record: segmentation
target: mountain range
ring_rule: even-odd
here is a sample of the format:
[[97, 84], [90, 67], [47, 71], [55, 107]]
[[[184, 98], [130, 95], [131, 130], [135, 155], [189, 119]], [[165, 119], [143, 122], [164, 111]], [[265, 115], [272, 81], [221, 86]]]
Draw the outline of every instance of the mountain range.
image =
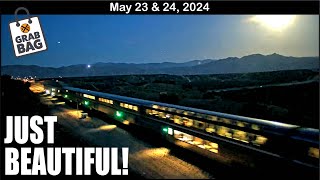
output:
[[36, 76], [39, 78], [54, 77], [75, 77], [96, 76], [117, 75], [140, 74], [165, 74], [184, 75], [207, 74], [217, 74], [240, 73], [259, 72], [302, 69], [319, 69], [319, 57], [299, 57], [285, 56], [274, 53], [269, 55], [254, 54], [246, 56], [240, 58], [236, 57], [230, 57], [223, 59], [216, 60], [212, 59], [199, 60], [195, 60], [182, 63], [167, 62], [159, 63], [146, 63], [142, 64], [126, 63], [100, 63], [92, 64], [89, 69], [86, 64], [80, 64], [55, 68], [53, 67], [42, 67], [34, 65], [7, 65], [1, 67], [1, 74], [7, 74], [15, 77]]

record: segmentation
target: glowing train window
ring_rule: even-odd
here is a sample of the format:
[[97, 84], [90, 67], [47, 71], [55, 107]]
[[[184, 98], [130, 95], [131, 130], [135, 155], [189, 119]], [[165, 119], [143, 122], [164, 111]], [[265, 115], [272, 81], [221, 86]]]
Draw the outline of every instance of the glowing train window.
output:
[[319, 149], [318, 148], [310, 147], [308, 153], [309, 156], [314, 158], [318, 158], [319, 160]]
[[237, 126], [241, 127], [245, 127], [245, 124], [242, 122], [238, 121], [237, 124]]
[[233, 137], [233, 139], [239, 140], [244, 142], [249, 143], [247, 133], [243, 131], [238, 130], [234, 130]]
[[209, 151], [214, 153], [218, 153], [218, 144], [207, 140], [201, 139], [201, 138], [190, 135], [177, 130], [173, 130], [174, 138], [175, 138], [179, 140], [187, 143], [198, 147]]
[[157, 109], [160, 107], [157, 105], [153, 105], [152, 108]]
[[182, 110], [176, 109], [176, 113], [182, 114], [181, 113], [184, 111]]
[[168, 108], [169, 113], [170, 112], [174, 112], [176, 110], [173, 108]]
[[217, 117], [215, 116], [208, 116], [207, 119], [213, 121], [217, 121]]
[[195, 119], [194, 123], [194, 127], [200, 129], [204, 129], [205, 127], [205, 123], [204, 123], [200, 121], [196, 121]]
[[178, 124], [182, 124], [184, 122], [182, 121], [180, 116], [174, 115], [174, 123]]
[[[236, 129], [232, 129], [224, 126], [220, 126], [196, 120], [181, 116], [177, 115], [173, 115], [155, 110], [146, 109], [146, 113], [153, 116], [156, 116], [161, 119], [168, 119], [172, 120], [175, 124], [182, 125], [188, 127], [193, 127], [204, 131], [208, 133], [214, 133], [218, 135], [246, 143], [252, 142], [253, 145], [259, 146], [265, 144], [267, 140], [267, 138], [263, 136], [250, 133]], [[248, 125], [248, 123], [237, 121], [233, 123], [239, 127], [244, 127]], [[219, 121], [221, 121], [225, 123], [231, 124], [233, 122], [229, 119], [223, 118], [219, 118]], [[218, 118], [215, 116], [208, 116], [211, 120], [215, 120]], [[197, 114], [198, 116], [204, 114]]]
[[211, 124], [208, 124], [207, 128], [205, 130], [210, 133], [216, 132], [215, 131], [215, 125]]
[[223, 126], [217, 126], [218, 131], [217, 132], [218, 135], [230, 138], [232, 137], [231, 133], [228, 131], [231, 129]]
[[183, 122], [184, 126], [191, 127], [193, 124], [193, 120], [185, 117], [181, 118], [183, 119]]
[[260, 130], [260, 127], [258, 125], [254, 124], [252, 124], [251, 127], [253, 130]]
[[258, 145], [262, 145], [266, 143], [267, 139], [268, 138], [258, 135], [257, 135], [255, 140], [253, 142], [254, 144], [260, 146]]
[[164, 112], [159, 112], [159, 117], [163, 118], [167, 118], [166, 117]]
[[160, 109], [164, 111], [167, 111], [167, 107], [161, 107]]
[[[129, 104], [124, 103], [120, 103], [120, 106], [131, 110], [138, 111], [138, 106], [136, 106]], [[158, 112], [154, 110], [150, 111], [152, 112], [149, 111], [149, 114], [153, 115], [151, 114], [157, 114]], [[148, 113], [148, 109], [146, 112]]]
[[90, 99], [91, 99], [95, 100], [95, 96], [90, 95], [86, 94], [83, 94], [83, 97]]
[[98, 98], [99, 101], [102, 102], [110, 104], [113, 104], [113, 100], [106, 99], [102, 98]]

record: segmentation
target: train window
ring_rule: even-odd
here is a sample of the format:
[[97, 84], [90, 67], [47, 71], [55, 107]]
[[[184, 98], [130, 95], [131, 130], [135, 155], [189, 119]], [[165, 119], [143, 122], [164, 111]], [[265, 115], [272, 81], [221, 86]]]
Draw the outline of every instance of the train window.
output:
[[237, 121], [236, 125], [240, 127], [245, 127], [245, 124], [243, 122]]
[[152, 115], [151, 114], [151, 110], [150, 109], [146, 109], [146, 114]]
[[232, 136], [230, 132], [229, 133], [230, 130], [231, 129], [223, 126], [219, 126], [218, 129], [217, 134], [221, 136], [226, 136], [224, 137], [232, 138]]
[[247, 133], [243, 131], [238, 130], [234, 130], [233, 137], [234, 139], [242, 141], [248, 143], [249, 141], [248, 140]]
[[223, 118], [219, 118], [219, 121], [224, 123], [227, 124], [232, 124], [230, 119]]
[[251, 127], [253, 130], [260, 130], [260, 127], [258, 125], [254, 124], [252, 124]]
[[164, 118], [165, 120], [166, 116], [164, 112], [159, 112], [159, 116], [160, 118]]
[[196, 121], [195, 119], [194, 123], [194, 127], [200, 129], [204, 129], [205, 127], [205, 123], [200, 121]]
[[173, 108], [168, 108], [169, 113], [170, 112], [174, 112], [176, 110]]
[[113, 101], [111, 100], [102, 98], [98, 98], [99, 101], [102, 102], [110, 104], [113, 104]]
[[207, 132], [211, 133], [215, 132], [215, 125], [211, 124], [208, 124], [206, 130]]
[[309, 156], [312, 157], [320, 159], [319, 158], [319, 149], [318, 148], [310, 147], [308, 153]]
[[193, 120], [185, 117], [181, 118], [183, 119], [183, 122], [184, 126], [191, 127], [193, 124]]
[[[136, 111], [138, 111], [138, 106], [136, 106], [129, 104], [124, 103], [120, 103], [121, 108], [122, 107]], [[157, 115], [158, 113], [158, 111], [154, 110], [150, 111], [152, 110], [149, 111], [151, 112], [147, 111], [148, 114], [153, 115]], [[114, 102], [111, 100], [109, 100], [113, 102], [112, 103]]]
[[205, 148], [206, 149], [212, 152], [217, 153], [218, 153], [218, 145], [219, 144], [215, 143], [205, 140], [205, 146], [204, 144]]
[[258, 135], [257, 134], [255, 141], [254, 139], [253, 144], [258, 145], [262, 145], [266, 143], [267, 139], [268, 138]]
[[95, 96], [90, 95], [86, 94], [83, 94], [83, 97], [95, 100]]
[[182, 124], [181, 117], [176, 115], [174, 117], [174, 123], [182, 125], [180, 124]]
[[213, 121], [217, 121], [217, 117], [215, 116], [208, 116], [207, 119]]
[[184, 115], [188, 115], [189, 114], [188, 111], [183, 111], [183, 112]]
[[190, 144], [197, 146], [203, 149], [205, 149], [209, 151], [214, 153], [218, 153], [218, 144], [207, 140], [202, 139], [198, 137], [193, 136], [186, 133], [181, 132], [177, 130], [173, 130], [174, 138], [175, 138], [179, 140], [187, 143]]
[[182, 141], [189, 142], [193, 141], [193, 136], [190, 135], [179, 131], [178, 130], [174, 130], [174, 136], [175, 138], [180, 140]]
[[198, 118], [202, 118], [205, 117], [201, 114], [197, 113], [195, 116]]
[[157, 105], [152, 105], [152, 108], [157, 109], [158, 109], [159, 106]]
[[192, 144], [197, 145], [202, 145], [203, 144], [203, 140], [201, 138], [195, 137], [194, 138]]
[[182, 114], [181, 113], [184, 111], [182, 110], [176, 109], [176, 113]]
[[167, 107], [161, 107], [160, 109], [164, 111], [167, 111]]
[[151, 114], [154, 115], [158, 114], [158, 111], [154, 110], [152, 110]]

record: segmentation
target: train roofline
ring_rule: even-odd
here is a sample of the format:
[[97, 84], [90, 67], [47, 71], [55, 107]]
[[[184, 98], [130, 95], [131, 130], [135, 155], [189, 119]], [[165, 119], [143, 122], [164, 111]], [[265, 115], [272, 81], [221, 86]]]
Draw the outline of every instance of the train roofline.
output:
[[[208, 115], [218, 116], [232, 119], [237, 120], [244, 121], [249, 123], [253, 123], [263, 125], [272, 126], [281, 128], [292, 129], [298, 128], [301, 126], [278, 122], [260, 119], [236, 115], [206, 110], [196, 108], [188, 107], [177, 105], [170, 104], [159, 102], [152, 101], [148, 100], [144, 100], [136, 98], [129, 97], [112, 94], [101, 92], [72, 87], [68, 86], [66, 86], [61, 88], [68, 90], [75, 91], [92, 95], [97, 96], [104, 98], [108, 98], [138, 105], [144, 105], [150, 107], [153, 105], [166, 106], [164, 107], [175, 108], [181, 110], [189, 111]], [[320, 130], [309, 128], [310, 130], [314, 131], [318, 131]]]

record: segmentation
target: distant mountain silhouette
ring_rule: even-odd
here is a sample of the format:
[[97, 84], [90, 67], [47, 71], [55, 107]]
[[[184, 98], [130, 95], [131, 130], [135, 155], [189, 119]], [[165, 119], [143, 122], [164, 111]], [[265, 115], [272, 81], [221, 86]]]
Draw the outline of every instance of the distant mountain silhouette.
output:
[[195, 60], [182, 63], [165, 62], [161, 63], [146, 63], [142, 64], [126, 63], [104, 63], [100, 62], [92, 65], [88, 69], [86, 64], [81, 64], [61, 67], [57, 68], [49, 67], [42, 67], [34, 65], [10, 65], [1, 67], [1, 74], [8, 74], [16, 77], [18, 76], [23, 77], [27, 76], [48, 77], [71, 77], [94, 76], [117, 75], [140, 74], [177, 74], [181, 75], [204, 74], [218, 74], [237, 73], [260, 72], [285, 70], [306, 69], [319, 69], [319, 57], [291, 57], [279, 55], [274, 53], [269, 55], [254, 54], [242, 57], [243, 58], [232, 57], [216, 60], [211, 59], [201, 60]]

